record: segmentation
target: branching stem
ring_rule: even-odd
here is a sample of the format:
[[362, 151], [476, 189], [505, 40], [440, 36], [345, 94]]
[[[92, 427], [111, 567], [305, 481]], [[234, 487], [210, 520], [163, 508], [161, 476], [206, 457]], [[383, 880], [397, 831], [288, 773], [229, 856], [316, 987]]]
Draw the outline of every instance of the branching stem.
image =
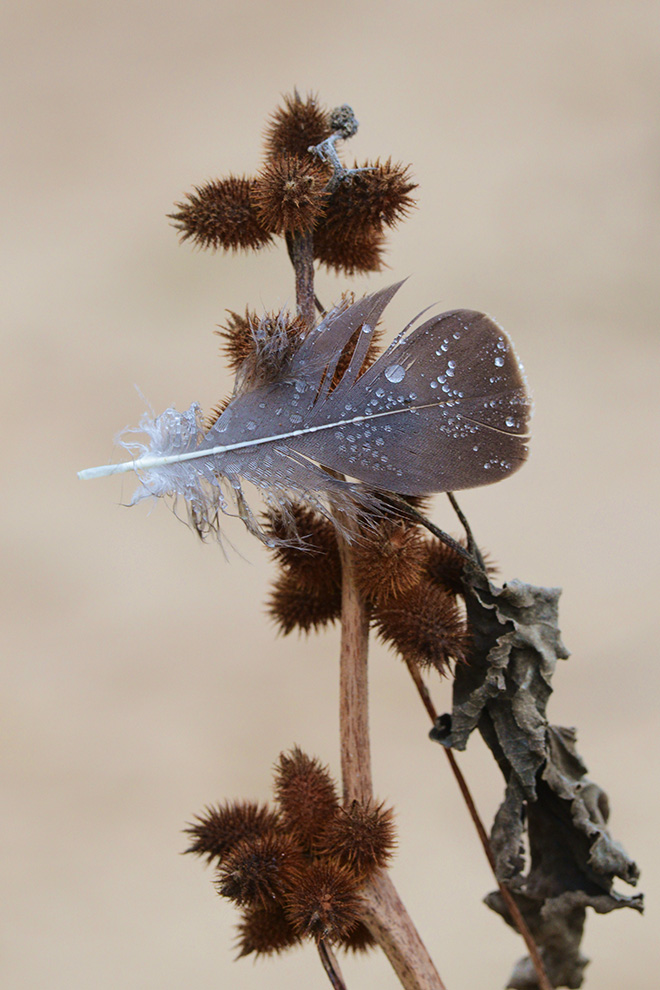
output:
[[[524, 941], [535, 969], [539, 990], [554, 990], [548, 977], [537, 946], [512, 894], [509, 890], [497, 877], [495, 859], [488, 836], [464, 776], [451, 749], [443, 747], [453, 774], [458, 785], [501, 894], [516, 928]], [[407, 662], [408, 668], [421, 700], [433, 724], [438, 716], [426, 685], [422, 678], [418, 668], [415, 664]]]

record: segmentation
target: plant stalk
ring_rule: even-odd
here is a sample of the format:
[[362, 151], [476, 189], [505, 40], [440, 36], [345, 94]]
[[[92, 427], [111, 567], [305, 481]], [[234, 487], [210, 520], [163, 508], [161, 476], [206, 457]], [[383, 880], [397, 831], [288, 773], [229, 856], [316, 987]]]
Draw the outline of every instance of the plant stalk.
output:
[[[373, 799], [368, 718], [368, 646], [369, 618], [366, 605], [355, 584], [351, 544], [340, 532], [338, 536], [342, 570], [342, 628], [340, 662], [340, 727], [342, 774], [345, 803], [355, 800], [366, 802]], [[380, 870], [364, 884], [361, 893], [364, 904], [363, 921], [388, 958], [405, 990], [447, 990], [388, 874]], [[344, 533], [351, 524], [342, 518]]]
[[295, 281], [296, 301], [298, 310], [310, 329], [315, 323], [316, 299], [314, 289], [314, 269], [313, 236], [311, 232], [298, 233], [286, 235], [287, 248], [295, 273]]
[[[342, 567], [342, 609], [340, 663], [340, 745], [344, 802], [348, 804], [355, 800], [365, 804], [373, 800], [368, 712], [368, 656], [369, 616], [366, 604], [359, 592], [354, 577], [354, 565], [350, 537], [359, 538], [358, 524], [342, 514], [337, 534]], [[361, 889], [364, 905], [364, 922], [388, 958], [405, 990], [447, 990], [388, 874], [379, 870]], [[299, 312], [313, 327], [316, 299], [314, 288], [313, 239], [311, 234], [287, 235], [287, 249], [295, 271], [296, 301]], [[335, 978], [329, 960], [321, 948], [321, 958], [329, 978]]]

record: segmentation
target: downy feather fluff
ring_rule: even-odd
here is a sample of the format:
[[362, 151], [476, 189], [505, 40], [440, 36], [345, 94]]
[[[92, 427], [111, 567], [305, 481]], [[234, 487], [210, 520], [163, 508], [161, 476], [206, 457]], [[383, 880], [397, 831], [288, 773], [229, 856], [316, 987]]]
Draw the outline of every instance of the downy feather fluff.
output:
[[[379, 359], [360, 375], [375, 327], [401, 282], [327, 314], [316, 327], [287, 342], [285, 322], [270, 321], [271, 339], [263, 339], [264, 329], [254, 328], [256, 363], [253, 358], [238, 371], [233, 398], [211, 427], [204, 423], [200, 407], [194, 403], [183, 413], [171, 408], [155, 418], [143, 418], [139, 428], [149, 437], [149, 445], [123, 442], [134, 455], [134, 460], [79, 473], [85, 478], [133, 470], [141, 480], [132, 502], [148, 496], [183, 496], [197, 530], [218, 530], [218, 513], [238, 510], [247, 526], [262, 535], [242, 493], [245, 480], [259, 489], [267, 503], [282, 506], [295, 497], [320, 508], [355, 512], [355, 505], [378, 506], [378, 492], [417, 496], [476, 487], [497, 481], [517, 470], [525, 460], [530, 403], [521, 366], [505, 333], [488, 316], [465, 309], [435, 315], [414, 329], [408, 325]], [[353, 353], [342, 376], [335, 374], [339, 360], [350, 346]]]

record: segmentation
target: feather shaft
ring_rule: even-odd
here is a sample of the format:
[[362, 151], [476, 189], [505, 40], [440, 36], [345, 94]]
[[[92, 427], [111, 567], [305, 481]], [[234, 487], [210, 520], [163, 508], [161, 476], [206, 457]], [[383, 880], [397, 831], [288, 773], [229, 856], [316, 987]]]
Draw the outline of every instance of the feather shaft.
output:
[[331, 503], [351, 515], [359, 504], [377, 509], [379, 491], [415, 496], [476, 487], [498, 481], [517, 470], [527, 457], [527, 430], [531, 406], [522, 369], [507, 334], [485, 314], [459, 309], [434, 316], [414, 328], [410, 323], [375, 363], [363, 370], [376, 325], [399, 286], [394, 285], [348, 306], [336, 307], [300, 339], [288, 339], [280, 323], [260, 323], [257, 359], [240, 366], [233, 399], [209, 428], [195, 402], [183, 413], [171, 408], [155, 418], [144, 418], [140, 426], [150, 443], [137, 444], [121, 441], [133, 457], [127, 462], [83, 470], [78, 477], [87, 479], [134, 471], [141, 483], [132, 500], [167, 495], [184, 498], [197, 529], [218, 529], [218, 514], [229, 512], [229, 501], [243, 507], [240, 515], [258, 529], [241, 488], [243, 481], [255, 485], [269, 504], [285, 506], [290, 498], [302, 499], [321, 509]]
[[312, 433], [353, 425], [387, 416], [399, 415], [403, 412], [415, 413], [433, 405], [442, 405], [447, 404], [440, 402], [413, 407], [409, 406], [404, 410], [400, 409], [388, 410], [368, 415], [357, 415], [351, 418], [312, 426], [274, 435], [170, 455], [145, 455], [133, 460], [110, 465], [104, 465], [79, 471], [77, 475], [80, 480], [86, 480], [123, 473], [143, 471], [205, 457], [210, 457], [229, 452], [287, 440]]

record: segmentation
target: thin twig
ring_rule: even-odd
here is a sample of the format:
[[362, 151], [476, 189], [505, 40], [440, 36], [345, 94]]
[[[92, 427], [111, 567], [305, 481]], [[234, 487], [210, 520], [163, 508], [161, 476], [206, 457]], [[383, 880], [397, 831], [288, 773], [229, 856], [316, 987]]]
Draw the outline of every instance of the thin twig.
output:
[[319, 939], [317, 942], [317, 948], [324, 969], [334, 990], [347, 990], [338, 962], [332, 950], [325, 940]]
[[470, 526], [457, 501], [453, 492], [446, 492], [447, 496], [459, 520], [463, 526], [466, 534], [468, 549], [474, 560], [476, 560], [481, 570], [485, 572], [486, 569], [483, 557], [475, 540]]
[[[537, 946], [524, 918], [511, 892], [497, 877], [496, 863], [488, 835], [479, 814], [465, 778], [451, 749], [443, 747], [451, 768], [471, 817], [501, 894], [514, 923], [526, 946], [535, 969], [540, 990], [553, 990], [553, 986], [548, 977]], [[436, 722], [438, 715], [426, 685], [422, 678], [417, 666], [410, 662], [405, 661], [423, 704], [432, 722]]]

